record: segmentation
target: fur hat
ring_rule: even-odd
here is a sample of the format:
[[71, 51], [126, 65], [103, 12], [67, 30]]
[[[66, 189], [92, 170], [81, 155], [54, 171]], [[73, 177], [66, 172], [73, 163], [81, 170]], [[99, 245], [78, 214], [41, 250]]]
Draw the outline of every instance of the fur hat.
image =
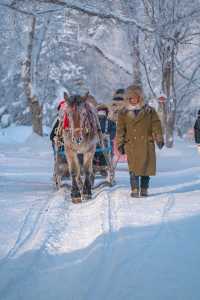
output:
[[124, 97], [127, 102], [129, 101], [129, 99], [136, 95], [140, 97], [140, 103], [139, 103], [142, 107], [144, 104], [144, 96], [142, 87], [139, 85], [132, 85], [128, 87], [125, 92], [125, 96]]
[[113, 96], [113, 99], [111, 100], [116, 101], [123, 101], [124, 99], [124, 94], [125, 90], [122, 88], [118, 89], [117, 89]]

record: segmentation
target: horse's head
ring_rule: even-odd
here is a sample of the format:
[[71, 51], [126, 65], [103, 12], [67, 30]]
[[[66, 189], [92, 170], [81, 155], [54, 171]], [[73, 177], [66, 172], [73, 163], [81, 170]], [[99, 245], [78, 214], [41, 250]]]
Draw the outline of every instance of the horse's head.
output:
[[89, 119], [86, 101], [88, 96], [88, 92], [85, 96], [75, 95], [73, 95], [66, 99], [67, 107], [67, 114], [69, 121], [71, 134], [72, 142], [78, 145], [79, 145], [83, 142], [85, 137], [91, 130], [90, 124], [88, 121], [88, 117]]

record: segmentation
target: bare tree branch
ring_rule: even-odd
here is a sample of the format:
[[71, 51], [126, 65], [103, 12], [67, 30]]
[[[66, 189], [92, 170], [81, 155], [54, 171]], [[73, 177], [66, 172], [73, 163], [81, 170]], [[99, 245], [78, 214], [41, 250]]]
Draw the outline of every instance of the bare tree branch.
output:
[[131, 75], [133, 74], [128, 70], [123, 67], [125, 66], [120, 65], [117, 63], [116, 62], [114, 59], [112, 59], [105, 54], [99, 47], [86, 41], [82, 42], [89, 47], [95, 49], [104, 59], [108, 61], [113, 65], [115, 65], [124, 71], [126, 74]]
[[140, 57], [139, 59], [144, 68], [148, 84], [154, 97], [156, 97], [156, 95], [152, 87], [152, 86], [148, 72], [146, 63], [144, 59], [142, 60]]
[[17, 8], [10, 5], [4, 4], [0, 4], [3, 7], [9, 8], [23, 14], [34, 16], [37, 16], [52, 13], [63, 10], [64, 7], [84, 13], [90, 16], [96, 16], [102, 19], [112, 19], [121, 23], [134, 25], [139, 29], [142, 31], [153, 32], [152, 28], [139, 23], [138, 21], [133, 18], [129, 18], [115, 14], [111, 12], [107, 13], [95, 8], [96, 7], [83, 5], [77, 5], [57, 0], [35, 0], [35, 1], [40, 3], [41, 4], [43, 3], [56, 5], [62, 7], [58, 9], [51, 9], [35, 12], [34, 13]]
[[0, 3], [0, 6], [13, 10], [18, 12], [19, 13], [24, 14], [30, 16], [34, 16], [35, 18], [36, 14], [32, 13], [33, 12], [26, 11], [22, 9], [14, 7], [13, 5], [9, 5]]
[[[56, 5], [64, 7], [76, 10], [91, 16], [96, 16], [102, 19], [112, 19], [121, 23], [128, 24], [132, 24], [134, 25], [141, 30], [144, 31], [152, 32], [152, 28], [151, 28], [139, 23], [136, 19], [132, 18], [128, 18], [120, 15], [115, 14], [110, 11], [109, 13], [100, 11], [101, 10], [97, 9], [93, 6], [85, 5], [83, 2], [83, 5], [77, 5], [65, 2], [66, 1], [52, 0], [35, 0], [40, 2], [52, 4], [56, 4]], [[44, 14], [46, 13], [58, 11], [57, 9], [54, 9], [50, 10], [44, 11], [37, 13], [40, 14]]]

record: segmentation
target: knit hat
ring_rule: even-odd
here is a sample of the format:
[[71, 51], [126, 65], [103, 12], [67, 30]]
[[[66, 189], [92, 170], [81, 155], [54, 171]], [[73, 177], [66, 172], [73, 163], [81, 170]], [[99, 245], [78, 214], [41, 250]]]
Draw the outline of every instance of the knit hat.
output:
[[123, 101], [124, 99], [124, 94], [125, 90], [122, 88], [118, 89], [117, 89], [113, 96], [113, 99], [111, 100], [116, 101]]

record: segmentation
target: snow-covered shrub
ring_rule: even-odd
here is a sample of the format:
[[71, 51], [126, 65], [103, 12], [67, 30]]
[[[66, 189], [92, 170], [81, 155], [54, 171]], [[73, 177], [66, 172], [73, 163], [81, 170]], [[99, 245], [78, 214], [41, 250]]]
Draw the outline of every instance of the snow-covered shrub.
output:
[[1, 121], [1, 127], [4, 128], [8, 127], [11, 123], [11, 118], [10, 114], [4, 114], [3, 116], [2, 114]]

